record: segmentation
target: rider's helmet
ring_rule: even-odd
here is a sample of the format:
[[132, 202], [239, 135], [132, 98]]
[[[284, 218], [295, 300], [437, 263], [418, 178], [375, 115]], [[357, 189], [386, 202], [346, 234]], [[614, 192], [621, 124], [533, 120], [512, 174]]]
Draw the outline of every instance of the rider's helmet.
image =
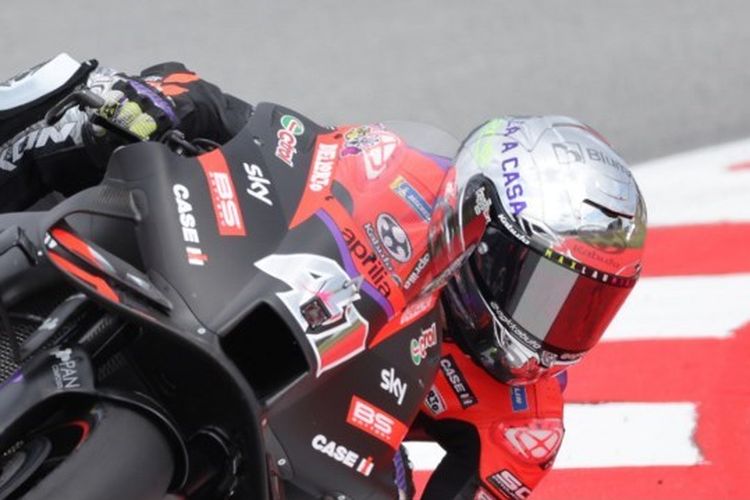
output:
[[[579, 361], [598, 341], [639, 278], [646, 227], [646, 209], [637, 185], [625, 162], [598, 132], [568, 117], [550, 116], [546, 117], [509, 117], [493, 120], [476, 129], [462, 145], [456, 157], [455, 176], [446, 179], [430, 228], [432, 250], [437, 260], [445, 259], [461, 265], [442, 294], [456, 342], [494, 377], [508, 384], [531, 383], [546, 374], [552, 375]], [[454, 272], [456, 265], [445, 268]]]

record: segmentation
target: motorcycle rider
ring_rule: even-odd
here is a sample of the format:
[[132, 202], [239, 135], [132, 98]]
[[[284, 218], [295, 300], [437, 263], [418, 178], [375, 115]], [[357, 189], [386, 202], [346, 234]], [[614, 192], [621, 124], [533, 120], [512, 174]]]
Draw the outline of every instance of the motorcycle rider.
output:
[[[427, 484], [423, 499], [526, 498], [551, 467], [563, 437], [563, 405], [564, 369], [577, 362], [594, 346], [638, 279], [647, 212], [627, 165], [593, 129], [565, 117], [507, 117], [486, 122], [464, 141], [444, 182], [430, 222], [431, 258], [451, 263], [452, 272], [433, 281], [432, 287], [446, 285], [441, 296], [448, 326], [438, 373], [413, 429], [425, 431], [448, 452]], [[181, 129], [189, 140], [201, 136], [221, 143], [232, 137], [252, 115], [252, 106], [224, 93], [176, 62], [150, 67], [134, 78], [92, 64], [77, 65], [65, 55], [58, 58], [0, 86], [0, 212], [23, 210], [53, 190], [68, 195], [98, 181], [109, 153], [118, 145], [117, 139], [92, 124], [85, 112], [70, 109], [54, 127], [41, 122], [44, 113], [69, 89], [84, 84], [106, 99], [102, 114], [142, 139], [157, 139], [171, 128]], [[29, 90], [25, 86], [34, 72], [47, 72], [56, 85]], [[411, 489], [401, 454], [396, 461], [398, 488], [405, 493]]]

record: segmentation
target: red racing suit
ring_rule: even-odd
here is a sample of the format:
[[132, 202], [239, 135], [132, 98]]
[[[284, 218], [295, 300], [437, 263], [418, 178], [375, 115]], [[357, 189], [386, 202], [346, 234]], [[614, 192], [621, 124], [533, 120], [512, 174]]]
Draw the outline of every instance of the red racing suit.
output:
[[526, 499], [531, 491], [550, 469], [563, 438], [563, 402], [562, 393], [564, 378], [544, 378], [534, 384], [525, 386], [510, 386], [497, 381], [476, 364], [454, 343], [448, 341], [443, 344], [439, 371], [433, 385], [426, 398], [416, 424], [445, 449], [447, 454], [432, 475], [424, 492], [423, 500], [454, 499]]

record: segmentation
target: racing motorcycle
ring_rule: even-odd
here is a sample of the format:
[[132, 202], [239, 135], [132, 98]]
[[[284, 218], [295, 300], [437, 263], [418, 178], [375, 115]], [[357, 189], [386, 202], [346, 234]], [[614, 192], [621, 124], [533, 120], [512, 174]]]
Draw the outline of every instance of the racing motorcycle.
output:
[[[100, 500], [106, 499], [216, 498], [394, 498], [393, 458], [432, 383], [437, 366], [443, 323], [436, 304], [438, 287], [447, 273], [432, 260], [427, 241], [430, 212], [458, 144], [438, 129], [408, 124], [326, 128], [285, 107], [261, 102], [246, 127], [223, 147], [206, 141], [187, 142], [177, 131], [162, 142], [136, 142], [114, 152], [102, 183], [68, 198], [47, 211], [0, 214], [0, 498]], [[93, 94], [81, 89], [69, 95], [47, 115], [51, 123], [72, 106], [92, 108], [102, 105]], [[127, 138], [128, 133], [99, 117], [100, 125]]]

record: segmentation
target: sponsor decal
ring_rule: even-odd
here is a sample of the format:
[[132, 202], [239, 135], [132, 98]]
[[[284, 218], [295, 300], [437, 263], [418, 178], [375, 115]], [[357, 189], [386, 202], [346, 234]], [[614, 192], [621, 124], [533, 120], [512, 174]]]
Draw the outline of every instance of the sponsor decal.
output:
[[391, 215], [384, 213], [378, 216], [376, 222], [378, 236], [385, 248], [392, 257], [399, 262], [404, 263], [408, 262], [411, 258], [412, 254], [411, 244], [406, 233]]
[[53, 352], [52, 355], [58, 359], [58, 362], [52, 366], [52, 370], [55, 384], [58, 389], [73, 389], [81, 387], [78, 375], [77, 364], [75, 360], [72, 356], [72, 349], [65, 349]]
[[363, 126], [350, 129], [344, 133], [344, 140], [345, 146], [341, 152], [341, 156], [361, 155], [364, 164], [367, 180], [377, 179], [385, 169], [388, 161], [401, 143], [398, 136], [378, 125], [379, 126]]
[[369, 476], [374, 468], [374, 463], [372, 457], [363, 457], [358, 453], [329, 439], [324, 434], [317, 434], [312, 440], [311, 444], [313, 449], [329, 457], [339, 463], [365, 476]]
[[499, 215], [499, 219], [503, 225], [514, 237], [518, 239], [526, 245], [531, 245], [530, 239], [517, 228], [508, 218], [502, 211]]
[[562, 423], [557, 419], [549, 419], [545, 420], [535, 420], [531, 426], [517, 427], [509, 427], [504, 430], [503, 435], [511, 450], [527, 462], [541, 464], [548, 462], [554, 458], [562, 441], [563, 435]]
[[271, 184], [269, 179], [265, 178], [262, 170], [258, 165], [254, 164], [243, 163], [243, 167], [246, 174], [247, 179], [250, 184], [246, 191], [251, 196], [269, 206], [274, 206], [268, 195], [270, 194], [268, 187]]
[[436, 416], [441, 414], [446, 411], [447, 407], [444, 399], [442, 395], [437, 388], [433, 385], [425, 398], [425, 403], [432, 413]]
[[416, 213], [425, 221], [429, 221], [431, 216], [432, 207], [427, 202], [413, 186], [403, 177], [399, 175], [390, 185], [390, 188], [408, 204], [409, 204]]
[[277, 144], [275, 156], [291, 167], [294, 167], [293, 161], [297, 151], [296, 147], [297, 143], [297, 137], [304, 134], [305, 128], [301, 120], [291, 115], [283, 115], [280, 120], [281, 127], [277, 132]]
[[426, 358], [428, 353], [428, 349], [437, 345], [437, 329], [436, 324], [434, 321], [430, 327], [422, 330], [420, 336], [416, 339], [412, 339], [410, 343], [410, 348], [411, 358], [414, 364], [418, 366], [421, 364], [422, 360]]
[[429, 295], [421, 298], [407, 306], [401, 315], [399, 324], [404, 325], [420, 317], [432, 309], [436, 301], [435, 295]]
[[[300, 327], [305, 333], [317, 360], [317, 376], [341, 364], [364, 350], [370, 325], [353, 304], [360, 299], [359, 288], [361, 280], [351, 279], [336, 261], [329, 258], [311, 254], [289, 254], [287, 255], [269, 255], [254, 264], [264, 272], [286, 284], [291, 289], [276, 294], [295, 319]], [[305, 316], [305, 312], [310, 312], [308, 305], [314, 302], [321, 308], [325, 309], [325, 313], [313, 327]]]
[[531, 493], [531, 489], [529, 488], [507, 469], [501, 471], [493, 474], [487, 478], [487, 482], [491, 484], [497, 488], [510, 498], [521, 500], [528, 498]]
[[585, 162], [581, 146], [577, 143], [569, 142], [565, 142], [561, 143], [552, 143], [553, 151], [559, 164], [566, 165], [572, 163], [583, 163]]
[[422, 273], [429, 263], [431, 258], [428, 250], [420, 258], [417, 262], [412, 270], [409, 274], [404, 282], [403, 287], [406, 290], [410, 289], [419, 279], [421, 277]]
[[589, 278], [614, 286], [626, 288], [633, 287], [637, 281], [637, 278], [615, 276], [589, 267], [578, 262], [572, 258], [557, 252], [550, 248], [544, 250], [544, 257], [558, 264]]
[[17, 168], [18, 163], [26, 152], [32, 149], [37, 149], [44, 148], [50, 141], [55, 144], [61, 144], [73, 136], [75, 126], [75, 122], [66, 122], [44, 128], [33, 130], [19, 138], [0, 152], [0, 170], [11, 172]]
[[529, 409], [528, 405], [526, 388], [522, 386], [510, 386], [510, 393], [512, 408], [514, 412], [525, 411]]
[[468, 385], [464, 376], [457, 366], [454, 359], [451, 355], [447, 355], [440, 360], [440, 367], [443, 373], [450, 384], [460, 403], [464, 410], [474, 405], [478, 402], [476, 397]]
[[312, 170], [308, 185], [311, 190], [315, 192], [319, 192], [330, 185], [334, 163], [337, 155], [338, 145], [321, 143], [318, 147], [315, 153]]
[[477, 490], [473, 498], [473, 500], [496, 500], [496, 497], [480, 486]]
[[474, 195], [475, 197], [474, 213], [477, 215], [483, 214], [484, 218], [487, 223], [491, 222], [490, 207], [491, 209], [492, 204], [491, 200], [486, 197], [485, 190], [486, 188], [483, 186], [476, 190]]
[[397, 449], [408, 431], [408, 427], [391, 415], [374, 405], [354, 395], [351, 401], [347, 418], [347, 423], [384, 442], [394, 449]]
[[395, 276], [395, 271], [390, 257], [383, 247], [381, 242], [377, 235], [374, 227], [371, 223], [367, 222], [363, 227], [367, 236], [371, 244], [378, 256], [389, 272]]
[[226, 160], [218, 149], [198, 157], [208, 183], [219, 234], [223, 236], [246, 236], [244, 222], [239, 205], [234, 184]]
[[517, 148], [519, 144], [512, 136], [520, 130], [519, 123], [513, 120], [507, 121], [500, 119], [491, 122], [483, 127], [481, 136], [476, 142], [474, 148], [474, 156], [481, 169], [495, 168], [499, 161], [499, 167], [502, 171], [505, 195], [514, 215], [520, 214], [527, 206], [524, 200], [524, 190], [520, 173], [518, 172], [519, 164], [519, 157], [511, 151]]
[[173, 194], [179, 215], [178, 219], [181, 227], [181, 233], [186, 246], [186, 251], [188, 263], [193, 266], [204, 266], [208, 258], [199, 247], [200, 239], [197, 227], [197, 222], [193, 212], [192, 204], [188, 201], [190, 197], [190, 191], [183, 185], [177, 184], [173, 186]]
[[587, 148], [586, 151], [588, 156], [590, 160], [595, 161], [609, 165], [626, 174], [630, 177], [632, 175], [628, 169], [618, 160], [610, 156], [606, 153], [592, 148]]
[[585, 155], [581, 144], [574, 142], [564, 142], [560, 143], [553, 143], [552, 146], [558, 163], [565, 165], [573, 163], [586, 163], [586, 157], [591, 161], [603, 163], [613, 167], [619, 171], [629, 173], [627, 168], [617, 159], [604, 152], [594, 148], [589, 147], [585, 149]]
[[491, 300], [490, 305], [496, 316], [503, 326], [513, 333], [516, 338], [535, 351], [541, 349], [541, 343], [523, 330], [512, 320], [506, 315], [496, 302], [492, 301]]
[[345, 227], [342, 231], [342, 236], [352, 256], [357, 259], [362, 266], [366, 271], [367, 276], [380, 293], [386, 298], [390, 297], [391, 289], [387, 281], [388, 271], [382, 262], [375, 253], [370, 252], [366, 246], [355, 234], [353, 230]]
[[396, 376], [394, 368], [381, 370], [381, 377], [380, 388], [396, 397], [399, 406], [402, 405], [408, 386], [407, 384], [401, 381], [401, 379]]

